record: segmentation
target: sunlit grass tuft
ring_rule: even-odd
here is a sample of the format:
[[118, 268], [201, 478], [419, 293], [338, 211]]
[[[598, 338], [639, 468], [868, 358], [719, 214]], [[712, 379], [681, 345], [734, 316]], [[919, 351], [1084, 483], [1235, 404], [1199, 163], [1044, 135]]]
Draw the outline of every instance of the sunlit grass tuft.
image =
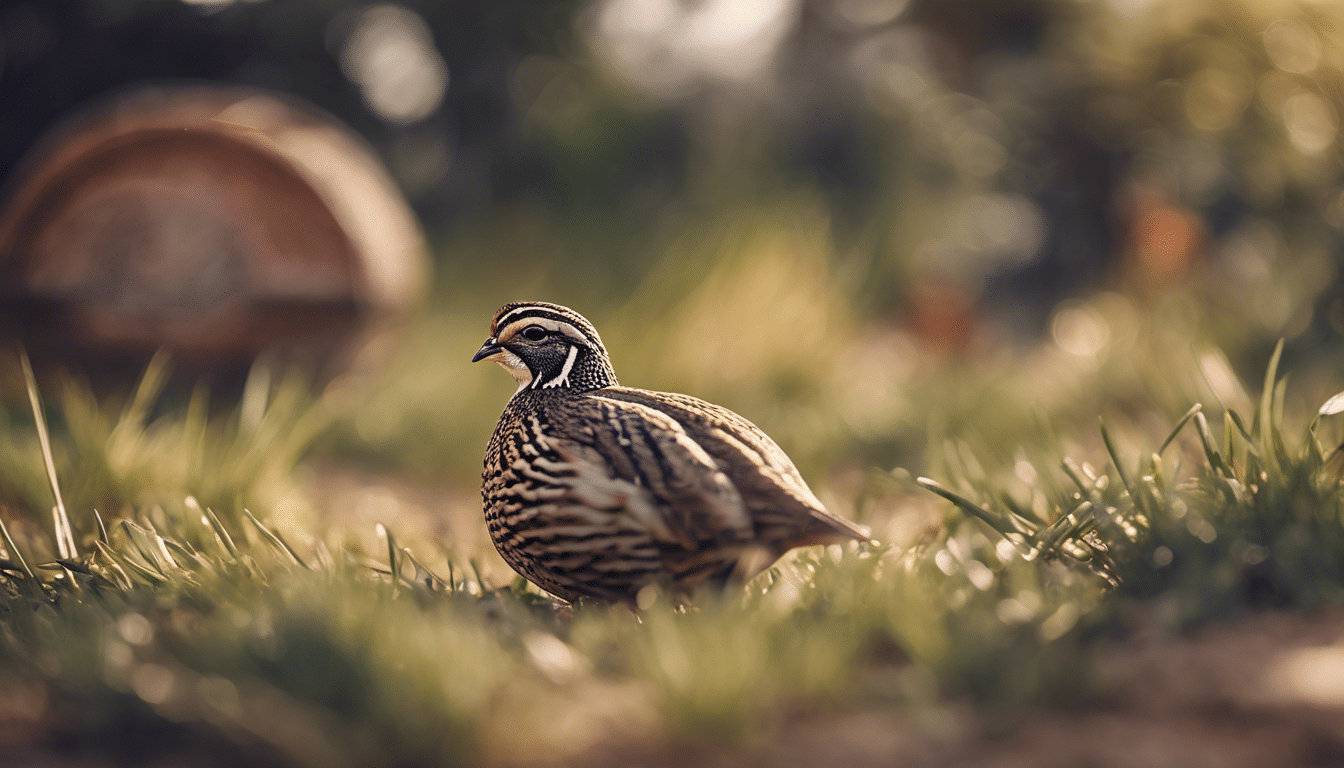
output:
[[[209, 508], [237, 531], [247, 505], [267, 514], [279, 512], [302, 519], [302, 500], [296, 504], [290, 478], [297, 461], [327, 428], [339, 410], [333, 398], [315, 399], [305, 378], [296, 371], [279, 376], [261, 364], [251, 372], [239, 404], [221, 414], [211, 412], [207, 389], [197, 386], [184, 406], [159, 406], [171, 363], [161, 354], [151, 362], [134, 391], [120, 408], [96, 397], [88, 385], [68, 377], [47, 412], [39, 411], [36, 383], [28, 379], [35, 415], [0, 412], [0, 427], [7, 438], [0, 442], [0, 503], [5, 501], [31, 525], [43, 525], [44, 510], [62, 506], [69, 523], [70, 547], [77, 537], [86, 546], [99, 530], [95, 509], [105, 516], [137, 516], [159, 525], [168, 517], [201, 515], [198, 507]], [[64, 497], [61, 505], [52, 489]]]
[[[1266, 605], [1311, 607], [1344, 604], [1344, 483], [1317, 435], [1321, 419], [1332, 415], [1327, 402], [1295, 436], [1284, 426], [1285, 379], [1277, 378], [1282, 342], [1269, 363], [1256, 413], [1249, 420], [1233, 409], [1224, 410], [1216, 430], [1199, 404], [1190, 409], [1162, 442], [1136, 460], [1123, 456], [1104, 421], [1098, 431], [1109, 461], [1099, 470], [1065, 457], [1055, 469], [1025, 463], [1029, 476], [1043, 478], [1026, 502], [1019, 502], [963, 451], [951, 450], [955, 482], [982, 503], [925, 478], [921, 484], [952, 501], [961, 511], [978, 520], [1029, 559], [1058, 559], [1083, 564], [1115, 585], [1117, 595], [1153, 604], [1167, 623], [1190, 621]], [[1024, 458], [1015, 469], [1022, 474]]]

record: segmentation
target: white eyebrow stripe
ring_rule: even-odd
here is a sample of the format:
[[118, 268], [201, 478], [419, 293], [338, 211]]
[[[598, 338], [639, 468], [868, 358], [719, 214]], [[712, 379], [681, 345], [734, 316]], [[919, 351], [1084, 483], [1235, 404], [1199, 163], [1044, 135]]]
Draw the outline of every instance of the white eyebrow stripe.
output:
[[534, 309], [534, 307], [530, 305], [525, 305], [514, 308], [496, 321], [496, 325], [501, 328], [508, 318], [520, 312], [532, 309]]
[[559, 333], [586, 343], [587, 340], [579, 330], [569, 323], [540, 317], [528, 317], [516, 321], [506, 326], [501, 326], [499, 332], [496, 337], [501, 343], [512, 338], [520, 330], [531, 325], [536, 325], [551, 331]]
[[554, 379], [541, 385], [541, 388], [548, 388], [564, 386], [569, 384], [569, 376], [577, 357], [578, 350], [577, 346], [571, 345], [567, 358], [560, 374]]

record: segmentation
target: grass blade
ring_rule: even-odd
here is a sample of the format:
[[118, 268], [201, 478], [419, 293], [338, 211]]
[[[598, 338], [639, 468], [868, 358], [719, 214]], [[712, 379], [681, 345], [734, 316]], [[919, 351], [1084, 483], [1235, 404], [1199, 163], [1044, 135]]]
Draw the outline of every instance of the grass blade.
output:
[[401, 553], [414, 567], [416, 571], [415, 582], [421, 584], [434, 591], [443, 591], [448, 584], [441, 578], [417, 559], [408, 548], [402, 548]]
[[[485, 594], [486, 589], [486, 585], [481, 575], [480, 567], [476, 558], [470, 558], [468, 562], [476, 582], [476, 594]], [[471, 591], [468, 587], [468, 592], [471, 593]]]
[[1000, 534], [1006, 536], [1010, 533], [1019, 533], [1010, 525], [1006, 524], [991, 512], [941, 485], [930, 478], [920, 477], [916, 481], [919, 485], [948, 500], [961, 509], [984, 522]]
[[390, 530], [383, 523], [377, 523], [376, 528], [377, 533], [384, 537], [388, 549], [389, 565], [393, 595], [397, 592], [400, 585], [402, 564], [394, 537]]
[[1283, 427], [1283, 415], [1288, 377], [1284, 376], [1274, 387], [1271, 409], [1271, 421], [1266, 435], [1270, 446], [1280, 467], [1287, 467], [1292, 463], [1284, 440]]
[[1108, 452], [1121, 482], [1121, 483], [1133, 499], [1134, 494], [1129, 475], [1125, 470], [1109, 430], [1103, 421], [1099, 420], [1100, 433], [1104, 444]]
[[[1259, 436], [1263, 440], [1269, 427], [1271, 419], [1274, 386], [1277, 378], [1277, 370], [1285, 341], [1281, 338], [1277, 343], [1266, 370], [1264, 383], [1259, 403], [1256, 428]], [[1267, 446], [1267, 442], [1262, 444]]]
[[99, 541], [94, 543], [97, 551], [103, 555], [108, 561], [108, 569], [121, 578], [121, 587], [128, 591], [134, 587], [134, 583], [123, 567], [123, 563], [133, 568], [137, 567], [126, 558], [116, 551], [107, 543]]
[[1204, 451], [1211, 467], [1221, 475], [1225, 475], [1223, 458], [1218, 450], [1217, 445], [1203, 412], [1195, 414], [1195, 421], [1199, 437]]
[[1049, 526], [1041, 531], [1034, 543], [1044, 549], [1050, 549], [1084, 523], [1088, 518], [1093, 506], [1092, 501], [1084, 501], [1068, 513], [1062, 515]]
[[[129, 520], [123, 519], [120, 525], [135, 553], [144, 561], [145, 565], [153, 569], [154, 575], [164, 582], [168, 580], [163, 559], [158, 550], [158, 546], [152, 540], [158, 536]], [[130, 564], [138, 567], [133, 558], [127, 556], [126, 561]]]
[[1252, 455], [1256, 456], [1260, 455], [1258, 446], [1250, 431], [1246, 427], [1242, 419], [1236, 411], [1229, 409], [1226, 413], [1244, 439], [1248, 450]]
[[1197, 403], [1189, 409], [1178, 421], [1156, 452], [1160, 456], [1172, 444], [1180, 432], [1190, 421], [1194, 416], [1202, 410], [1202, 404]]
[[238, 412], [238, 422], [240, 431], [246, 435], [256, 435], [266, 413], [272, 387], [272, 371], [268, 361], [259, 360], [251, 366], [244, 384], [244, 389]]
[[146, 583], [154, 586], [169, 583], [169, 579], [162, 573], [136, 561], [136, 559], [128, 556], [123, 556], [120, 561], [132, 570], [132, 572], [141, 577]]
[[1078, 487], [1083, 494], [1091, 494], [1094, 489], [1092, 483], [1087, 482], [1084, 474], [1080, 467], [1070, 458], [1066, 457], [1061, 462], [1061, 468]]
[[136, 387], [131, 400], [123, 410], [118, 419], [114, 432], [121, 433], [127, 430], [138, 430], [148, 417], [151, 406], [166, 385], [170, 366], [170, 356], [165, 350], [159, 349], [150, 360]]
[[999, 501], [1014, 516], [1022, 520], [1025, 524], [1029, 524], [1038, 529], [1047, 523], [1037, 512], [1029, 507], [1024, 507], [1019, 504], [1006, 492], [1001, 492], [998, 496]]
[[58, 553], [61, 559], [71, 560], [77, 558], [77, 551], [72, 531], [62, 497], [55, 469], [46, 420], [41, 405], [37, 386], [31, 364], [25, 350], [20, 347], [20, 361], [37, 430], [43, 458], [48, 478], [56, 504], [53, 510], [53, 524]]
[[105, 543], [109, 541], [107, 529], [103, 519], [98, 510], [94, 507], [93, 512], [98, 529], [99, 540]]
[[217, 516], [210, 507], [205, 507], [204, 513], [211, 527], [227, 552], [235, 562], [239, 557], [239, 551], [232, 538]]
[[0, 519], [0, 534], [3, 538], [5, 546], [10, 557], [18, 562], [23, 571], [35, 585], [37, 582], [36, 575], [23, 556], [21, 552], [15, 543], [2, 519]]
[[283, 539], [266, 527], [250, 510], [244, 509], [245, 515], [261, 533], [266, 540], [278, 551], [284, 555], [290, 561], [303, 567], [308, 568], [307, 564], [302, 561]]

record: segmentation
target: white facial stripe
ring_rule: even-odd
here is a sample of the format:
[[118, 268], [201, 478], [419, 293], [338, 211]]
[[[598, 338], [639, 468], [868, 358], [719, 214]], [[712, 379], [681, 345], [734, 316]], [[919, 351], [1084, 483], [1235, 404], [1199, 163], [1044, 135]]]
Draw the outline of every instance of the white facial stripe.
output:
[[507, 350], [501, 350], [483, 359], [499, 363], [515, 380], [519, 385], [515, 393], [521, 391], [533, 382], [533, 374], [518, 356]]
[[559, 333], [586, 343], [586, 339], [579, 330], [569, 323], [538, 317], [531, 317], [518, 320], [506, 326], [502, 326], [497, 338], [501, 344], [510, 340], [519, 332], [530, 325], [536, 325], [551, 331]]
[[578, 350], [577, 346], [571, 345], [567, 358], [560, 374], [554, 379], [541, 385], [541, 388], [550, 388], [564, 386], [569, 384], [569, 375], [573, 367], [577, 357]]
[[520, 312], [534, 308], [528, 305], [523, 305], [510, 311], [496, 321], [496, 326], [501, 327], [505, 324], [508, 318]]

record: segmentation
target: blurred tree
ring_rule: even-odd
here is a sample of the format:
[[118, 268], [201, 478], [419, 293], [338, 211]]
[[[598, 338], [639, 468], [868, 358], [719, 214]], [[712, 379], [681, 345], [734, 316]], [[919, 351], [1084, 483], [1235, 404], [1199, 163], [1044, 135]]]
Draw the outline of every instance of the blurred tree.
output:
[[[23, 153], [46, 129], [82, 103], [132, 83], [198, 79], [274, 89], [300, 95], [339, 117], [375, 144], [431, 222], [477, 208], [491, 200], [490, 168], [508, 136], [515, 112], [510, 103], [509, 80], [519, 60], [535, 50], [555, 52], [566, 45], [575, 2], [413, 3], [383, 8], [409, 8], [431, 34], [432, 52], [442, 58], [451, 87], [412, 121], [391, 121], [370, 103], [343, 57], [356, 29], [376, 3], [288, 0], [284, 2], [177, 2], [162, 0], [23, 0], [6, 3], [0, 14], [0, 102], [9, 106], [0, 112], [0, 177], [10, 177]], [[377, 52], [390, 59], [392, 77], [405, 62], [397, 59], [406, 30], [393, 28], [390, 43]]]
[[744, 210], [797, 189], [820, 189], [831, 212], [836, 251], [863, 308], [893, 317], [931, 292], [952, 291], [1011, 330], [1041, 330], [1060, 299], [1097, 286], [1122, 286], [1152, 294], [1194, 284], [1221, 313], [1215, 325], [1223, 340], [1285, 336], [1326, 343], [1344, 327], [1344, 298], [1337, 281], [1338, 229], [1344, 222], [1338, 130], [1344, 106], [1343, 8], [1320, 2], [1244, 0], [605, 0], [369, 3], [327, 1], [29, 0], [0, 10], [0, 174], [6, 174], [44, 128], [78, 103], [137, 79], [203, 78], [276, 88], [304, 96], [352, 125], [377, 147], [433, 231], [466, 226], [486, 241], [479, 253], [517, 255], [513, 265], [559, 279], [590, 286], [594, 297], [619, 302], [649, 272], [658, 233], [702, 226], [706, 212]]

